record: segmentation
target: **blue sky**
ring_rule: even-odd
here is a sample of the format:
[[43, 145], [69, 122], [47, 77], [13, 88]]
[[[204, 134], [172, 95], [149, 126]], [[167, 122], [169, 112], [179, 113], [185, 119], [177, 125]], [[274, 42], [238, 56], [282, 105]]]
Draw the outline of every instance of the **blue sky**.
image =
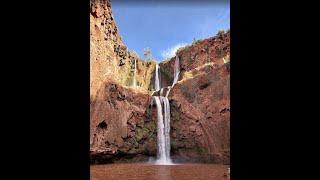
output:
[[230, 3], [217, 3], [193, 4], [183, 3], [175, 4], [168, 1], [165, 3], [156, 4], [152, 3], [147, 4], [143, 3], [132, 4], [128, 3], [118, 3], [115, 0], [112, 4], [112, 11], [120, 33], [124, 42], [130, 50], [135, 50], [142, 59], [143, 57], [143, 49], [147, 47], [151, 49], [153, 57], [158, 61], [161, 61], [173, 55], [176, 49], [181, 46], [192, 43], [193, 39], [202, 39], [214, 36], [220, 29], [226, 30], [230, 28]]

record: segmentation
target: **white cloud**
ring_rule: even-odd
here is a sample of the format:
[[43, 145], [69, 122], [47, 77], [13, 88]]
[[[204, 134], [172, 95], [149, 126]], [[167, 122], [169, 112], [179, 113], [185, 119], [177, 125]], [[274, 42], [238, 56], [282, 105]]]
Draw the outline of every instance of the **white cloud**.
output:
[[161, 56], [164, 58], [162, 59], [167, 59], [175, 56], [176, 51], [181, 47], [183, 47], [187, 45], [187, 43], [181, 43], [177, 44], [163, 51], [162, 50]]

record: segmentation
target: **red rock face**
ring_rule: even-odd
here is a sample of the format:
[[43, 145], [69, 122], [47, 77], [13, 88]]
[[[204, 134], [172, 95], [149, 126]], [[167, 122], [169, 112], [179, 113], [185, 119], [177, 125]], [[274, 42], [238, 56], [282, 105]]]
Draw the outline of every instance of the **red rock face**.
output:
[[229, 153], [230, 149], [229, 144], [229, 131], [230, 127], [229, 123], [230, 113], [230, 104], [229, 100], [230, 96], [229, 91], [229, 64], [226, 64], [219, 67], [210, 69], [207, 74], [200, 75], [195, 78], [186, 81], [182, 83], [178, 83], [172, 90], [170, 97], [171, 109], [171, 128], [172, 154], [179, 160], [202, 162], [229, 163]]

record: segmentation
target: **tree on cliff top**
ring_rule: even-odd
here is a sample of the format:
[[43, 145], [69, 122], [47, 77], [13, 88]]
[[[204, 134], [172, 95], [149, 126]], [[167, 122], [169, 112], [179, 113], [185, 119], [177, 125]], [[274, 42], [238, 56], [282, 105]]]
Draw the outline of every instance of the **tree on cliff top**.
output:
[[149, 61], [153, 59], [152, 54], [150, 48], [146, 47], [148, 48], [144, 48], [143, 52], [144, 50], [144, 59], [147, 61]]

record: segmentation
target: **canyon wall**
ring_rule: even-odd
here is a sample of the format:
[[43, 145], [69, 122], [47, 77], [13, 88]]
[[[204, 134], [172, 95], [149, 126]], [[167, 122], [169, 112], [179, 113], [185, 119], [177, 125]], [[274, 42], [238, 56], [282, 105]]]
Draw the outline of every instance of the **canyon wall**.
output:
[[[110, 0], [91, 0], [90, 7], [90, 157], [92, 163], [147, 161], [150, 156], [155, 157], [157, 152], [156, 106], [151, 104], [155, 68], [156, 62], [152, 61], [143, 61], [134, 53], [129, 51], [122, 40], [113, 17]], [[179, 80], [169, 94], [171, 113], [171, 157], [177, 162], [200, 162], [229, 164], [229, 147], [230, 86], [229, 82], [230, 34], [221, 32], [217, 36], [196, 42], [189, 46], [179, 49], [177, 53], [180, 59], [180, 65], [181, 71]], [[161, 86], [164, 87], [172, 84], [175, 57], [159, 64], [161, 75]], [[137, 63], [137, 87], [132, 87], [135, 59]], [[155, 91], [154, 96], [160, 93]]]

